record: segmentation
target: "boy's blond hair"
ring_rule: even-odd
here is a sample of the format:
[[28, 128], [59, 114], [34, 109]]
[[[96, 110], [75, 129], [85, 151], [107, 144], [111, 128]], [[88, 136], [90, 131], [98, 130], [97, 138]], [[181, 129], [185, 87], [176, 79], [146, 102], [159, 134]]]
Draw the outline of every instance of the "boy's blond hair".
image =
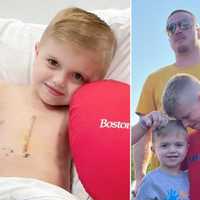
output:
[[200, 83], [198, 79], [191, 75], [182, 73], [172, 77], [167, 83], [165, 88], [163, 91], [162, 99], [163, 107], [164, 111], [171, 117], [176, 117], [176, 112], [178, 112], [179, 108], [182, 107], [183, 107], [184, 102], [190, 102], [191, 104], [199, 97], [196, 95], [196, 91], [199, 90], [200, 92]]
[[164, 127], [159, 127], [153, 130], [152, 131], [152, 141], [153, 145], [156, 141], [156, 140], [158, 137], [167, 136], [167, 135], [176, 133], [179, 134], [183, 134], [187, 139], [188, 133], [187, 135], [187, 130], [183, 125], [181, 122], [181, 121], [171, 119]]
[[62, 42], [67, 42], [65, 41], [72, 42], [75, 46], [97, 53], [100, 57], [100, 63], [104, 66], [108, 66], [111, 62], [116, 50], [116, 46], [117, 44], [115, 36], [109, 25], [108, 25], [96, 15], [92, 13], [76, 7], [73, 7], [62, 10], [55, 16], [47, 27], [41, 38], [40, 44], [50, 37]]

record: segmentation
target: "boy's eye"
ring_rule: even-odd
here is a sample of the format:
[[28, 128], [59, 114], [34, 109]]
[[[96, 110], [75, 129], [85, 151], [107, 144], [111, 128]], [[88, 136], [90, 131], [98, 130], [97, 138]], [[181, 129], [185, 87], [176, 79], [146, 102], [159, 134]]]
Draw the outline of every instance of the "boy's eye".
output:
[[54, 67], [58, 65], [58, 62], [54, 59], [49, 58], [48, 60], [47, 58], [48, 64], [50, 64], [51, 66], [55, 66]]
[[167, 144], [161, 144], [162, 149], [163, 148], [165, 148], [169, 145]]
[[84, 77], [79, 73], [76, 72], [72, 74], [72, 78], [76, 81], [82, 83], [86, 82], [85, 81]]
[[184, 144], [180, 142], [179, 142], [175, 144], [177, 147], [181, 147], [185, 145]]

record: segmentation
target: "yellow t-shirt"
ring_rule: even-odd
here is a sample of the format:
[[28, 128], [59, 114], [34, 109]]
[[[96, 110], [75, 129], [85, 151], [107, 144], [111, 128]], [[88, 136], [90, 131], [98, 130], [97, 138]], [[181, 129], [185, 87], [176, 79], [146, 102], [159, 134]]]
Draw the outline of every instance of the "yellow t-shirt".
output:
[[[157, 110], [162, 111], [162, 105], [161, 101], [163, 90], [167, 81], [173, 76], [179, 73], [186, 73], [190, 74], [194, 76], [200, 80], [200, 64], [192, 66], [186, 67], [178, 67], [174, 64], [164, 67], [149, 75], [144, 84], [140, 98], [137, 106], [136, 113], [144, 115], [154, 110]], [[157, 159], [156, 159], [154, 155], [151, 160], [151, 169], [153, 169], [159, 165], [159, 163]]]

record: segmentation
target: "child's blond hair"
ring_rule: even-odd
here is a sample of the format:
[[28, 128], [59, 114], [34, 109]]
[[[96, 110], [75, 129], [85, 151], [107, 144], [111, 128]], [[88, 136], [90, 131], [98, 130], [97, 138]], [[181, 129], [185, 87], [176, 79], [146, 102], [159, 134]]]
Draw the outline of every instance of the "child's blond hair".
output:
[[152, 133], [152, 141], [153, 145], [155, 143], [157, 138], [171, 134], [175, 134], [175, 133], [184, 135], [187, 139], [188, 133], [187, 135], [187, 130], [183, 125], [181, 122], [182, 121], [171, 119], [165, 126], [161, 127], [159, 127], [153, 130]]
[[100, 57], [100, 61], [103, 66], [109, 66], [113, 57], [115, 53], [117, 42], [114, 34], [109, 25], [108, 25], [96, 15], [92, 13], [79, 8], [74, 7], [72, 8], [68, 8], [61, 11], [55, 16], [47, 27], [41, 38], [40, 43], [43, 43], [47, 38], [51, 37], [59, 41], [64, 42], [68, 41], [81, 48], [97, 53]]
[[184, 102], [187, 101], [191, 103], [191, 104], [194, 103], [195, 100], [198, 99], [197, 92], [195, 92], [200, 90], [200, 84], [199, 80], [195, 77], [191, 75], [183, 73], [179, 73], [181, 74], [178, 74], [169, 79], [163, 91], [162, 99], [163, 107], [164, 111], [166, 112], [168, 116], [172, 117], [176, 117], [176, 114], [181, 106], [182, 109], [182, 103], [184, 106]]

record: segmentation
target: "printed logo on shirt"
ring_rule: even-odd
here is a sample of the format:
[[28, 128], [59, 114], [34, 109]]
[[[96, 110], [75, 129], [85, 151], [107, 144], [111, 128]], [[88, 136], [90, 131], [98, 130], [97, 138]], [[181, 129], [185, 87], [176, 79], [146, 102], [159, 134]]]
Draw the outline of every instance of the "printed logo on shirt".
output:
[[130, 124], [129, 122], [115, 121], [110, 121], [106, 119], [101, 119], [100, 122], [100, 128], [115, 128], [124, 129], [128, 129], [130, 128]]
[[176, 190], [170, 189], [167, 193], [167, 195], [165, 199], [163, 200], [180, 200], [179, 195]]
[[174, 189], [170, 189], [167, 193], [167, 195], [165, 199], [163, 200], [188, 200], [188, 194], [186, 192], [182, 191], [179, 193], [175, 190]]

